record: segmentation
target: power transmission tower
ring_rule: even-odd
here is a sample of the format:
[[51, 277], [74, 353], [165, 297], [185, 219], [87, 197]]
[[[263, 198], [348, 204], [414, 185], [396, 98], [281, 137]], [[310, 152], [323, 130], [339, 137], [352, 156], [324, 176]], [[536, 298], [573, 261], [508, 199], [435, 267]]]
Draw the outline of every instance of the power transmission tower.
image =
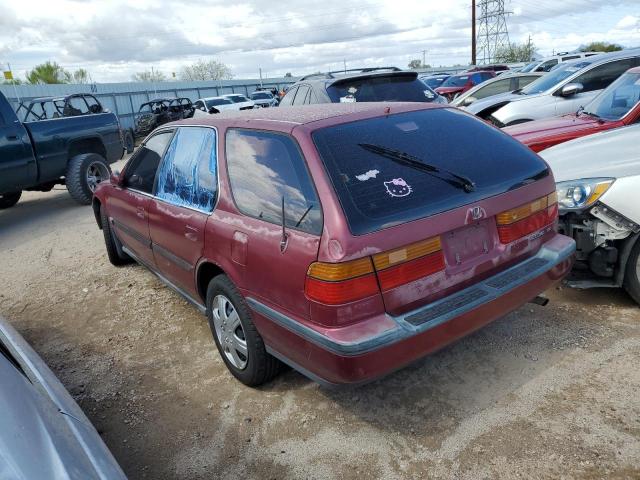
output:
[[478, 0], [478, 5], [480, 13], [477, 19], [478, 24], [477, 29], [477, 60], [479, 64], [485, 64], [495, 62], [496, 51], [510, 47], [506, 18], [511, 12], [505, 12], [505, 0]]

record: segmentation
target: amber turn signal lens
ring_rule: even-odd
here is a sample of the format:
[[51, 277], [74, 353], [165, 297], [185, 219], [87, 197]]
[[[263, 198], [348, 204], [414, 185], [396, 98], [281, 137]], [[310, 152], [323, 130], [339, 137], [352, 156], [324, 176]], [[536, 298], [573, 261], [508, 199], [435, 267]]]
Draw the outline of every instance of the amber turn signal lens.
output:
[[311, 264], [307, 272], [308, 276], [321, 280], [328, 281], [340, 281], [364, 275], [369, 273], [373, 273], [373, 267], [370, 258], [366, 257], [358, 260], [340, 263], [335, 263], [315, 262]]
[[376, 271], [379, 271], [398, 264], [431, 254], [441, 249], [441, 244], [440, 237], [433, 237], [426, 240], [422, 241], [397, 249], [374, 255], [373, 259]]

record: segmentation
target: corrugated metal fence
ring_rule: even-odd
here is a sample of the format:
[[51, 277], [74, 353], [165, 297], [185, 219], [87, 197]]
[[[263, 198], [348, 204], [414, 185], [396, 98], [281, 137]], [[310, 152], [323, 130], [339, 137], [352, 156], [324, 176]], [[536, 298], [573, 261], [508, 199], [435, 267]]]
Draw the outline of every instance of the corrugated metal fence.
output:
[[20, 101], [26, 103], [37, 97], [63, 96], [76, 93], [91, 93], [100, 101], [103, 106], [118, 115], [121, 125], [126, 128], [134, 128], [134, 115], [142, 104], [155, 98], [176, 98], [185, 97], [194, 101], [200, 98], [212, 97], [228, 93], [241, 93], [247, 95], [256, 90], [260, 86], [280, 89], [284, 86], [293, 83], [295, 78], [265, 78], [261, 83], [259, 79], [212, 81], [176, 82], [160, 82], [156, 83], [146, 82], [89, 84], [55, 84], [10, 86], [12, 85], [0, 85], [0, 90], [12, 104], [14, 109], [18, 108]]

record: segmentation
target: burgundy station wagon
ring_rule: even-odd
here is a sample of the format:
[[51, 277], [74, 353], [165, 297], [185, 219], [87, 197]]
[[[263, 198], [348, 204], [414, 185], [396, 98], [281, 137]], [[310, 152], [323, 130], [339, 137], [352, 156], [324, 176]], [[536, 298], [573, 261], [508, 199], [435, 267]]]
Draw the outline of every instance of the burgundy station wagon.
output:
[[555, 233], [558, 213], [553, 175], [541, 158], [507, 135], [464, 112], [444, 106], [407, 103], [358, 103], [292, 107], [223, 114], [168, 124], [155, 130], [130, 159], [122, 173], [99, 185], [92, 205], [112, 263], [119, 265], [134, 260], [146, 266], [206, 314], [217, 346], [230, 372], [247, 385], [259, 385], [277, 374], [282, 360], [316, 381], [338, 384], [367, 381], [400, 368], [510, 312], [561, 280], [570, 271], [575, 247], [572, 239]]

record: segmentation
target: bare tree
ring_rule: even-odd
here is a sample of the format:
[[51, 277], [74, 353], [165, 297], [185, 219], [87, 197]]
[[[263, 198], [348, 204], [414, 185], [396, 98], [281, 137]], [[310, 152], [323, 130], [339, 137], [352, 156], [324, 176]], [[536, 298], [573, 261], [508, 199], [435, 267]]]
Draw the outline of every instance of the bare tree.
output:
[[165, 74], [159, 71], [155, 70], [147, 70], [145, 71], [136, 73], [132, 76], [132, 80], [136, 82], [159, 82], [166, 81], [167, 79]]
[[230, 68], [226, 65], [214, 59], [208, 60], [200, 60], [190, 65], [183, 67], [180, 73], [180, 77], [182, 80], [193, 81], [218, 80], [233, 78]]
[[77, 84], [85, 84], [89, 83], [89, 74], [87, 70], [82, 68], [80, 68], [73, 73], [73, 82]]

